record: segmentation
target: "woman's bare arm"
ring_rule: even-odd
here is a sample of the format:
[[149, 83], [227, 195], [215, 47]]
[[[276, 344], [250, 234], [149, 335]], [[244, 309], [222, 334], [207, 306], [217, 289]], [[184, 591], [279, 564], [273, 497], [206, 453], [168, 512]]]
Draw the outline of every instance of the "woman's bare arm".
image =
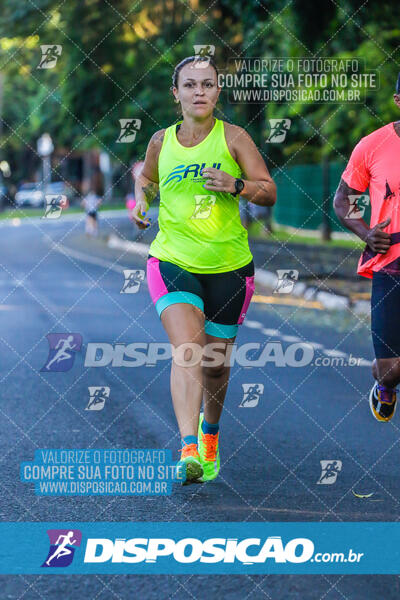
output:
[[[255, 204], [266, 206], [273, 206], [276, 201], [276, 186], [261, 155], [252, 139], [249, 135], [243, 128], [230, 124], [224, 123], [226, 140], [230, 153], [239, 165], [244, 175], [244, 187], [240, 195]], [[204, 186], [206, 190], [216, 191], [235, 192], [235, 178], [227, 173], [214, 168], [204, 168], [203, 173], [210, 178]]]
[[149, 206], [156, 196], [159, 190], [158, 165], [158, 160], [164, 136], [165, 128], [155, 133], [150, 140], [147, 149], [143, 168], [140, 174], [135, 181], [135, 195], [136, 205], [132, 212], [132, 218], [140, 229], [144, 229], [150, 225], [150, 219], [143, 219], [144, 215], [147, 213]]

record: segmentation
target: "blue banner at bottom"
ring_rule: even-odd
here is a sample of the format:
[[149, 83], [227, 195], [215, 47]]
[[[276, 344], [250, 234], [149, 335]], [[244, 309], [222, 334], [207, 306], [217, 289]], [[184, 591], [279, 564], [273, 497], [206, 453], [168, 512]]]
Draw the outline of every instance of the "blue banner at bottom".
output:
[[268, 574], [400, 574], [400, 523], [380, 522], [336, 523], [294, 522], [182, 522], [9, 522], [0, 524], [0, 574]]

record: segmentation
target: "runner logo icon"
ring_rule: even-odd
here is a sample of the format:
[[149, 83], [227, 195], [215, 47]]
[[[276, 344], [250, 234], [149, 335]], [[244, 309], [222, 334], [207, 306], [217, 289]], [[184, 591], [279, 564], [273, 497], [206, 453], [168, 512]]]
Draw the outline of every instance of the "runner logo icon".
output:
[[110, 388], [105, 386], [90, 386], [88, 387], [90, 398], [85, 410], [94, 410], [98, 411], [103, 409], [105, 404], [106, 399], [108, 399], [110, 395]]
[[129, 143], [135, 141], [137, 131], [141, 128], [141, 119], [130, 119], [119, 119], [121, 129], [120, 134], [117, 140], [117, 143]]
[[145, 280], [145, 270], [134, 270], [124, 269], [123, 272], [125, 280], [122, 288], [119, 293], [137, 293], [139, 290], [141, 282]]
[[46, 530], [50, 541], [50, 548], [46, 559], [41, 566], [44, 567], [68, 567], [72, 562], [76, 548], [81, 545], [82, 535], [81, 530], [55, 529], [51, 530]]
[[263, 394], [264, 389], [264, 385], [259, 383], [252, 384], [248, 383], [246, 384], [242, 384], [244, 395], [239, 407], [255, 407], [258, 405], [260, 396]]
[[52, 219], [56, 219], [60, 217], [63, 209], [67, 208], [68, 204], [66, 195], [45, 195], [46, 202], [45, 213], [42, 218]]
[[62, 45], [55, 45], [42, 45], [40, 46], [42, 54], [41, 58], [40, 63], [37, 68], [40, 69], [50, 69], [55, 67], [58, 59], [61, 55], [62, 49]]
[[359, 219], [363, 217], [366, 209], [370, 202], [369, 196], [365, 194], [358, 195], [348, 195], [349, 203], [349, 209], [347, 213], [345, 218], [350, 219]]
[[269, 122], [271, 130], [269, 135], [267, 139], [267, 143], [280, 143], [284, 141], [289, 130], [291, 125], [291, 119], [269, 119]]
[[338, 460], [320, 460], [321, 468], [321, 475], [316, 484], [335, 484], [338, 475], [342, 468], [342, 461]]
[[49, 352], [47, 360], [41, 371], [48, 372], [65, 372], [71, 369], [73, 365], [75, 357], [75, 353], [81, 350], [82, 342], [82, 336], [77, 333], [55, 333], [46, 335], [49, 343]]
[[294, 285], [298, 279], [299, 274], [297, 270], [292, 269], [288, 269], [284, 270], [281, 269], [277, 271], [278, 280], [275, 288], [272, 293], [291, 293], [294, 287]]
[[206, 219], [210, 216], [212, 208], [215, 204], [216, 200], [216, 195], [194, 195], [195, 202], [195, 206], [194, 211], [191, 217], [193, 219]]

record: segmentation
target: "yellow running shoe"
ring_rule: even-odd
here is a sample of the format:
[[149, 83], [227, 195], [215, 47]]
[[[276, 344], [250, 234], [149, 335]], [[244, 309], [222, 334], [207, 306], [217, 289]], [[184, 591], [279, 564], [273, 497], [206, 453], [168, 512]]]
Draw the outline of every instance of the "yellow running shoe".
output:
[[395, 412], [396, 404], [397, 400], [396, 395], [396, 388], [390, 392], [387, 389], [375, 382], [375, 383], [370, 392], [369, 401], [371, 411], [376, 420], [380, 422], [389, 422], [392, 418]]

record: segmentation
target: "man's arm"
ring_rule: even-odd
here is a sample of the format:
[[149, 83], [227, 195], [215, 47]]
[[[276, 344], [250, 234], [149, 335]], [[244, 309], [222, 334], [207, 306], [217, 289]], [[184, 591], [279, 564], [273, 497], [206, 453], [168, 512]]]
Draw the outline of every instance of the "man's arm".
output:
[[336, 192], [334, 200], [334, 209], [337, 216], [342, 225], [357, 235], [362, 240], [367, 243], [370, 248], [375, 252], [385, 254], [390, 246], [390, 235], [382, 230], [391, 222], [390, 218], [370, 229], [368, 225], [361, 217], [357, 218], [351, 215], [351, 208], [354, 208], [355, 204], [351, 202], [351, 196], [358, 196], [363, 193], [349, 186], [342, 178]]

